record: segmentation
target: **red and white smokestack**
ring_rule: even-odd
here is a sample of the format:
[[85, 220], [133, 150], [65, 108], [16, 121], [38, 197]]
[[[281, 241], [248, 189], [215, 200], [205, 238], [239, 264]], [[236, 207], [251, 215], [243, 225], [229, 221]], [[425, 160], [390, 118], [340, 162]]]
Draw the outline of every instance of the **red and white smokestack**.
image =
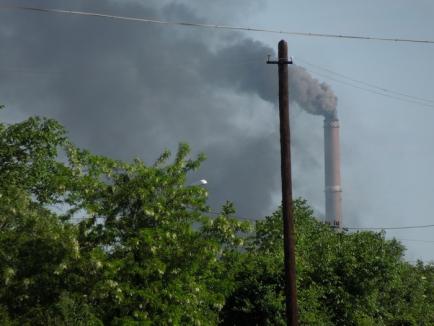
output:
[[342, 213], [342, 209], [341, 205], [342, 199], [341, 178], [340, 171], [340, 152], [339, 129], [339, 121], [335, 115], [331, 116], [326, 116], [324, 122], [324, 145], [325, 167], [325, 203], [326, 211], [325, 213], [326, 223], [338, 228], [341, 228]]

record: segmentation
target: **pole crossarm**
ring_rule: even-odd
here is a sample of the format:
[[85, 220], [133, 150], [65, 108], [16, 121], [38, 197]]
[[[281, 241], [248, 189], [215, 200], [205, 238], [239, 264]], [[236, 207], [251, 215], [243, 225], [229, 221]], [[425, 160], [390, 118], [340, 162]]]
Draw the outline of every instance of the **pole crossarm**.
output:
[[291, 56], [288, 61], [288, 58], [278, 58], [278, 60], [270, 60], [271, 55], [268, 55], [268, 60], [267, 58], [266, 64], [293, 64], [293, 60]]

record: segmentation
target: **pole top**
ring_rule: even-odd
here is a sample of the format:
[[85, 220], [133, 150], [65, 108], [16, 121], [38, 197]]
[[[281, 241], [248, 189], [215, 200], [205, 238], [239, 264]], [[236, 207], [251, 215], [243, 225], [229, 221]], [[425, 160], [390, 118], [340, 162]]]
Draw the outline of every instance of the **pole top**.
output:
[[266, 62], [268, 64], [275, 64], [282, 65], [293, 64], [293, 60], [292, 55], [288, 60], [288, 57], [287, 44], [285, 40], [281, 40], [278, 44], [278, 59], [276, 60], [270, 60], [271, 55], [268, 55], [268, 58]]

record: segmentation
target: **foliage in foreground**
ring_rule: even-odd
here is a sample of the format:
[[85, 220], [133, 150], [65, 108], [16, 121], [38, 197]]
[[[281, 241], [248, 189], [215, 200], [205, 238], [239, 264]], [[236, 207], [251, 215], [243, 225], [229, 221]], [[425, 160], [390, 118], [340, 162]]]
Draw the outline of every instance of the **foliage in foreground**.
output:
[[[295, 204], [296, 228], [296, 240], [297, 285], [301, 324], [306, 325], [434, 325], [434, 266], [418, 263], [415, 267], [403, 261], [404, 248], [397, 240], [385, 240], [384, 233], [361, 232], [351, 234], [343, 232], [336, 232], [313, 218], [313, 212], [305, 201], [297, 200]], [[246, 254], [240, 257], [238, 272], [235, 277], [235, 289], [230, 295], [222, 312], [223, 325], [285, 325], [284, 320], [283, 292], [284, 284], [282, 269], [283, 252], [281, 212], [277, 211], [272, 215], [256, 223], [255, 234], [248, 245]]]
[[[182, 144], [172, 162], [167, 151], [153, 166], [147, 166], [138, 159], [128, 164], [80, 150], [69, 142], [62, 127], [53, 120], [32, 118], [21, 123], [0, 126], [0, 325], [283, 325], [284, 302], [283, 298], [282, 247], [280, 210], [253, 226], [235, 219], [232, 205], [226, 204], [217, 218], [207, 218], [206, 190], [201, 186], [188, 185], [187, 175], [198, 168], [203, 158], [189, 159], [187, 146]], [[307, 325], [432, 325], [434, 321], [434, 266], [420, 264], [412, 266], [402, 261], [404, 248], [396, 241], [386, 241], [382, 233], [337, 233], [314, 219], [312, 210], [300, 199], [296, 204], [297, 264], [298, 288], [301, 323]], [[83, 218], [80, 223], [73, 223], [72, 216]]]

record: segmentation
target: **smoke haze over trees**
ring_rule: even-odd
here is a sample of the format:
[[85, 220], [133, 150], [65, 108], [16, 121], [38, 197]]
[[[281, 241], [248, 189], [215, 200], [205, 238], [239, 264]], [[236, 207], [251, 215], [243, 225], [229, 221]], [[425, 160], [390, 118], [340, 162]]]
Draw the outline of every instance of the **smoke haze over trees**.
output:
[[[277, 79], [275, 67], [265, 65], [266, 56], [276, 51], [266, 45], [235, 32], [216, 33], [208, 31], [125, 23], [82, 17], [75, 17], [28, 13], [2, 12], [1, 41], [6, 52], [1, 54], [9, 66], [26, 68], [36, 71], [9, 75], [0, 81], [2, 98], [18, 117], [37, 114], [56, 118], [67, 126], [76, 142], [100, 153], [125, 158], [138, 155], [150, 163], [158, 156], [161, 148], [175, 149], [178, 141], [188, 141], [195, 150], [206, 152], [209, 158], [202, 172], [213, 194], [211, 201], [216, 207], [228, 198], [232, 198], [241, 214], [257, 217], [268, 212], [276, 203], [275, 195], [279, 190], [277, 115], [275, 109], [277, 97]], [[196, 8], [185, 2], [148, 3], [131, 1], [126, 2], [108, 1], [79, 2], [78, 9], [141, 17], [161, 17], [174, 20], [201, 21], [199, 2]], [[291, 82], [293, 99], [309, 113], [320, 114], [336, 109], [336, 98], [329, 87], [316, 81], [302, 67], [292, 67]], [[302, 138], [313, 138], [299, 129], [294, 135], [294, 144], [297, 152], [296, 165], [302, 166], [301, 173], [315, 169], [319, 175], [318, 186], [322, 187], [321, 154], [310, 150]], [[37, 5], [59, 7], [59, 1], [43, 1]], [[249, 4], [260, 6], [260, 1]], [[243, 8], [244, 4], [233, 4]]]

